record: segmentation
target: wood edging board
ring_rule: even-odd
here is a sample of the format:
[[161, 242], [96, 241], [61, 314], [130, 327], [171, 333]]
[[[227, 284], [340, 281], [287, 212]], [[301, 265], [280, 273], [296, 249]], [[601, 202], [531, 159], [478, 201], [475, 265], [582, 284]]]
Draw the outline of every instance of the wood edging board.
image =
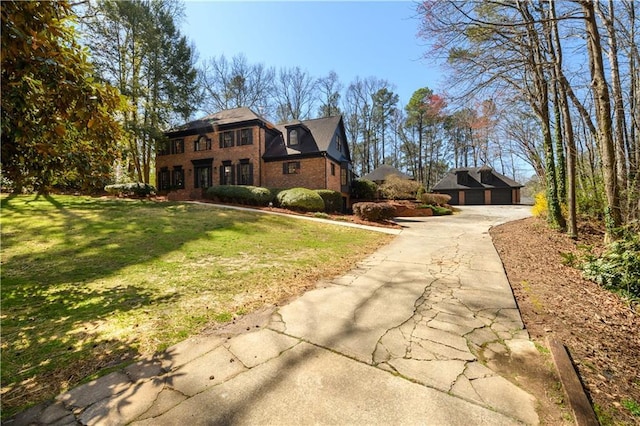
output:
[[577, 426], [598, 426], [600, 425], [592, 406], [587, 396], [566, 348], [560, 341], [551, 338], [547, 338], [547, 343], [551, 353], [571, 410], [574, 416], [575, 422]]

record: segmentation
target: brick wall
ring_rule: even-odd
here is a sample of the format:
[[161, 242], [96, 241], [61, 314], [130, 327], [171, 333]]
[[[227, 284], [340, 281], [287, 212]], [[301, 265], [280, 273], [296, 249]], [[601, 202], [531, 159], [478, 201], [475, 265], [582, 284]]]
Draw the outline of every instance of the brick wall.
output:
[[[325, 189], [326, 175], [328, 167], [326, 158], [321, 157], [317, 158], [290, 160], [264, 163], [265, 181], [264, 186], [275, 188], [282, 188], [303, 187], [311, 189]], [[300, 162], [300, 168], [298, 174], [283, 174], [283, 163], [291, 162]]]
[[[182, 200], [193, 198], [201, 198], [202, 194], [201, 189], [195, 187], [194, 167], [192, 161], [204, 159], [213, 158], [212, 169], [212, 185], [220, 185], [220, 167], [228, 160], [234, 168], [243, 160], [249, 160], [253, 165], [253, 183], [257, 186], [261, 185], [261, 156], [264, 151], [264, 130], [257, 126], [251, 127], [253, 143], [249, 145], [238, 145], [239, 141], [236, 136], [233, 147], [220, 148], [220, 131], [215, 131], [204, 134], [207, 138], [211, 138], [211, 149], [206, 149], [195, 151], [194, 144], [203, 134], [187, 136], [181, 138], [184, 142], [184, 152], [180, 154], [156, 155], [156, 173], [157, 179], [156, 186], [160, 188], [160, 171], [166, 167], [170, 172], [181, 166], [184, 171], [184, 189], [173, 189], [169, 192], [170, 198]], [[228, 130], [239, 130], [241, 128]]]

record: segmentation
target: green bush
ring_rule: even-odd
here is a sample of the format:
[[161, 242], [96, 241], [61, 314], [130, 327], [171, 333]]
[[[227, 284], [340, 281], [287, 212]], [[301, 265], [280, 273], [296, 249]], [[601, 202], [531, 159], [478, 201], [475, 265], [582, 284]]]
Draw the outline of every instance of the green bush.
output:
[[277, 199], [279, 205], [284, 208], [308, 212], [321, 212], [325, 210], [325, 205], [321, 196], [312, 190], [304, 188], [293, 188], [278, 192]]
[[428, 204], [424, 204], [417, 207], [420, 209], [424, 209], [428, 208], [432, 210], [434, 216], [451, 215], [453, 211], [445, 207], [437, 206], [439, 205]]
[[376, 183], [372, 181], [364, 179], [356, 179], [352, 181], [351, 188], [351, 194], [354, 199], [367, 200], [372, 200], [376, 198], [377, 194], [378, 187]]
[[376, 222], [382, 222], [390, 219], [394, 217], [395, 209], [391, 204], [387, 203], [362, 202], [353, 204], [353, 211], [355, 215], [364, 220]]
[[137, 182], [132, 183], [114, 184], [105, 186], [104, 188], [106, 192], [113, 195], [122, 196], [128, 196], [145, 197], [156, 193], [156, 190], [154, 186], [145, 183]]
[[278, 195], [283, 191], [287, 189], [285, 188], [268, 188], [271, 194], [271, 200], [275, 206], [279, 206], [278, 197]]
[[582, 265], [583, 275], [587, 278], [610, 290], [620, 291], [634, 298], [640, 298], [640, 235], [636, 232], [629, 232], [621, 239], [610, 244], [601, 257], [587, 256], [586, 261]]
[[423, 193], [418, 198], [422, 203], [430, 205], [437, 205], [442, 206], [449, 203], [451, 196], [447, 194]]
[[400, 178], [399, 176], [394, 175], [390, 175], [380, 187], [380, 190], [384, 198], [394, 200], [403, 200], [416, 199], [417, 193], [421, 185], [419, 182], [412, 180]]
[[206, 192], [206, 197], [224, 202], [230, 202], [248, 205], [259, 206], [267, 206], [273, 198], [270, 190], [262, 187], [248, 186], [221, 185], [209, 187]]
[[341, 193], [336, 191], [323, 189], [324, 190], [316, 190], [315, 192], [322, 197], [325, 204], [325, 212], [329, 213], [342, 211], [343, 204], [342, 195]]

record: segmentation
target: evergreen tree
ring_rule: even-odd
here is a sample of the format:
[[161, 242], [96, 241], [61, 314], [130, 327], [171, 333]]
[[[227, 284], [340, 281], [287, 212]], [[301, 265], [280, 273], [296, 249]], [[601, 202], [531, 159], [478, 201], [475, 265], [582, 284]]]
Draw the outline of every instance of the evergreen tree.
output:
[[131, 136], [127, 148], [131, 177], [148, 184], [155, 146], [163, 137], [162, 131], [172, 124], [185, 121], [197, 110], [201, 97], [197, 82], [194, 49], [176, 27], [176, 22], [182, 15], [182, 5], [174, 0], [156, 1], [145, 0], [125, 1], [103, 0], [91, 6], [91, 18], [86, 21], [87, 40], [101, 78], [119, 88], [129, 98], [130, 108], [124, 123]]

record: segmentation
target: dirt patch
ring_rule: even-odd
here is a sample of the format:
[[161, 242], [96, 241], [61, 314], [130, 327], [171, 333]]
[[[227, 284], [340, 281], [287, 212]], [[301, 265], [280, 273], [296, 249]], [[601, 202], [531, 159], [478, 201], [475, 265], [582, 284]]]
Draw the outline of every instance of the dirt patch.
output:
[[595, 251], [602, 250], [602, 235], [596, 228], [584, 226], [579, 240], [573, 240], [566, 235], [548, 228], [543, 220], [535, 218], [529, 218], [495, 227], [490, 232], [514, 292], [524, 323], [532, 338], [538, 345], [544, 346], [546, 337], [552, 337], [564, 343], [577, 367], [579, 375], [595, 408], [602, 424], [640, 424], [640, 417], [634, 416], [626, 406], [631, 400], [640, 405], [640, 313], [618, 296], [583, 278], [580, 270], [567, 264], [582, 254], [581, 249], [584, 245], [593, 246]]

